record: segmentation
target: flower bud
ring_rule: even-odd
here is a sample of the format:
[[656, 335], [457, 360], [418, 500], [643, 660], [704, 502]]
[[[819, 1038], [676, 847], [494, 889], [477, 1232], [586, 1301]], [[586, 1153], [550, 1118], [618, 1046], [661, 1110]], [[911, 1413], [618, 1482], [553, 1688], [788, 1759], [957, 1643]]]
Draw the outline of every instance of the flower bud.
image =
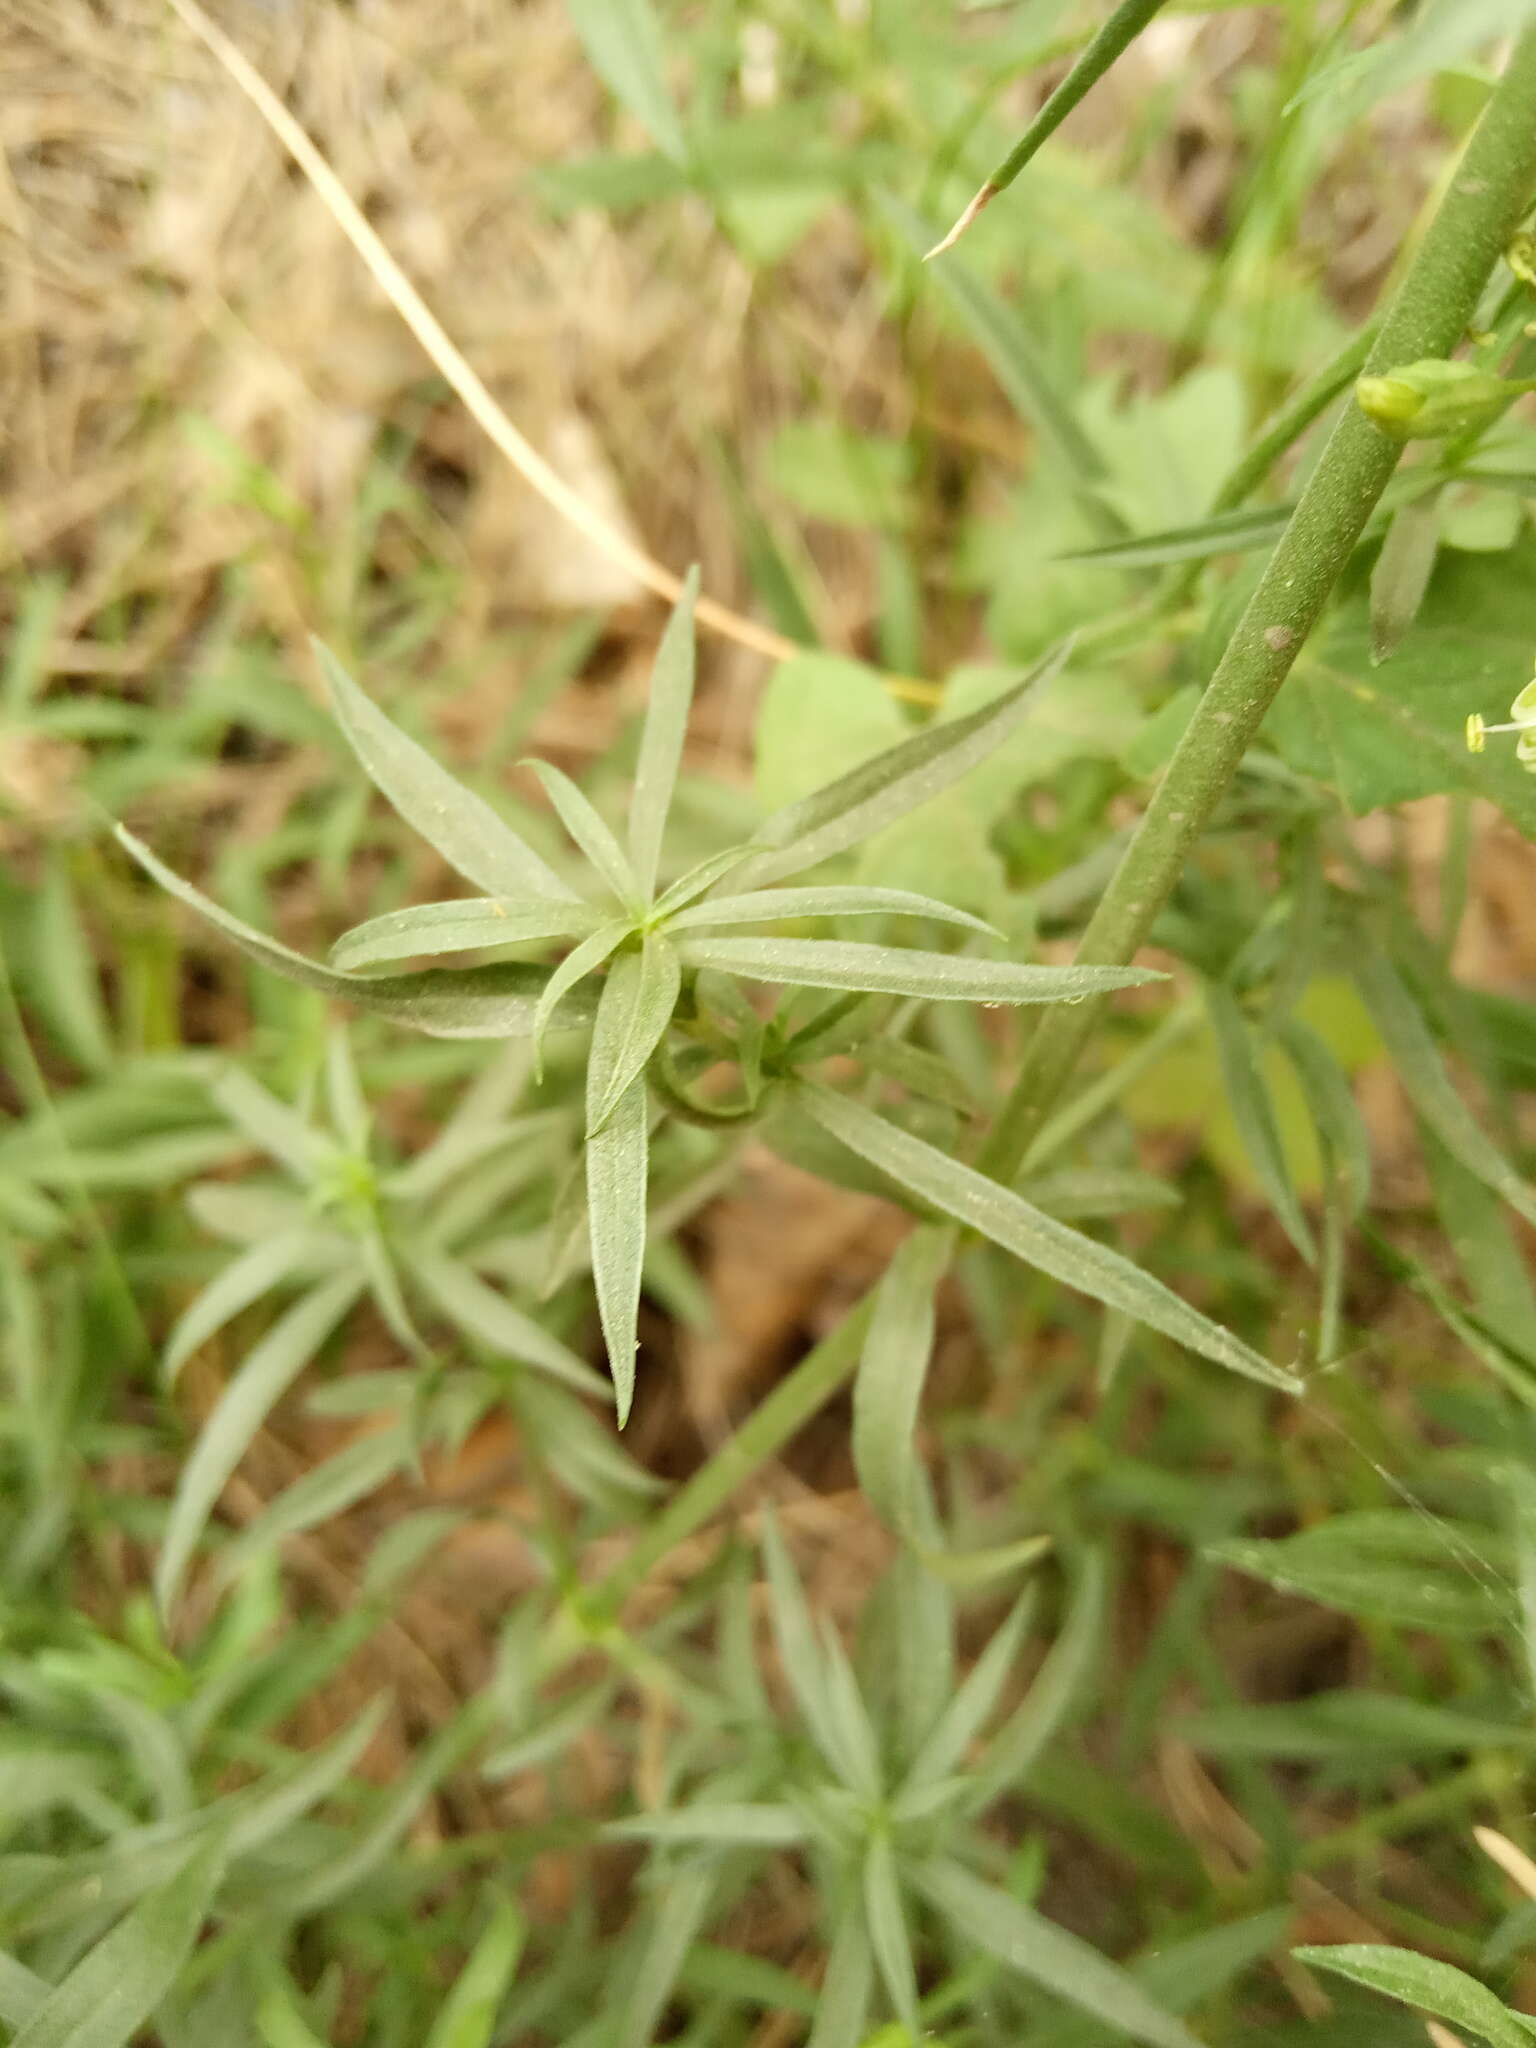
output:
[[1530, 380], [1506, 380], [1465, 362], [1428, 359], [1394, 369], [1385, 375], [1361, 377], [1356, 384], [1358, 406], [1383, 431], [1398, 440], [1443, 437], [1477, 429], [1495, 422], [1514, 399], [1534, 387]]

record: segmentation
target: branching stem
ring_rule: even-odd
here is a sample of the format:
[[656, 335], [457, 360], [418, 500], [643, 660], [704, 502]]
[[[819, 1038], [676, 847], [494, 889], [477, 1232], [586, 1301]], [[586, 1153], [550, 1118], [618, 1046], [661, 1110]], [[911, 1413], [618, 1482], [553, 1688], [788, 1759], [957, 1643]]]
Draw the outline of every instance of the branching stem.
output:
[[[1083, 938], [1079, 962], [1122, 965], [1132, 959], [1171, 894], [1190, 850], [1205, 829], [1348, 560], [1403, 450], [1351, 405], [1337, 424], [1170, 764]], [[1518, 226], [1536, 184], [1536, 26], [1522, 34], [1385, 318], [1365, 365], [1369, 374], [1452, 352], [1470, 323], [1491, 270]], [[1009, 1100], [982, 1155], [985, 1169], [1005, 1182], [1015, 1177], [1036, 1128], [1051, 1109], [1102, 1012], [1100, 1000], [1044, 1012]]]

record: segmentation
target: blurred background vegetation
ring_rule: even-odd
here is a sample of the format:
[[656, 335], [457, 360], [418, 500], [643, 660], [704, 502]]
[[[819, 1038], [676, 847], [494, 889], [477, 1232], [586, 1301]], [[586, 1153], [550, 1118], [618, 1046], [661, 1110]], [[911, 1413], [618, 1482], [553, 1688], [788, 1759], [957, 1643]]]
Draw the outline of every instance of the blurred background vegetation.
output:
[[[879, 1273], [902, 1233], [898, 1212], [759, 1143], [713, 1179], [681, 1148], [643, 1306], [641, 1395], [622, 1443], [576, 1380], [506, 1366], [496, 1322], [449, 1306], [425, 1366], [372, 1300], [355, 1309], [241, 1451], [179, 1611], [166, 1622], [148, 1592], [177, 1477], [234, 1368], [280, 1321], [257, 1287], [162, 1370], [166, 1342], [198, 1290], [284, 1216], [336, 1217], [349, 1189], [329, 1181], [272, 1208], [271, 1121], [247, 1085], [344, 1126], [351, 1096], [325, 1001], [263, 976], [143, 885], [106, 829], [120, 817], [238, 915], [313, 954], [365, 916], [446, 892], [447, 872], [374, 798], [325, 713], [308, 636], [331, 644], [391, 714], [547, 848], [557, 835], [512, 769], [534, 743], [606, 805], [626, 789], [663, 605], [512, 472], [414, 342], [258, 113], [162, 0], [1, 8], [0, 523], [0, 1348], [0, 1940], [5, 2024], [179, 1866], [208, 1813], [244, 1829], [217, 1920], [161, 2002], [155, 2039], [180, 2044], [793, 2048], [826, 1974], [830, 1878], [793, 1846], [648, 1847], [628, 1822], [695, 1796], [780, 1800], [806, 1773], [784, 1645], [790, 1579], [857, 1654], [877, 1719], [945, 1698], [1005, 1623], [1020, 1575], [934, 1589], [856, 1487], [840, 1395], [687, 1536], [624, 1577], [633, 1544]], [[1076, 628], [1080, 653], [1021, 741], [879, 852], [879, 881], [933, 890], [1063, 960], [1252, 583], [1252, 551], [1123, 544], [1198, 526], [1265, 418], [1368, 319], [1478, 109], [1519, 5], [1172, 4], [951, 259], [918, 262], [1102, 18], [1088, 0], [657, 0], [657, 55], [591, 0], [268, 0], [218, 17], [298, 117], [512, 420], [608, 527], [807, 653], [783, 663], [707, 632], [678, 815], [694, 852], [900, 736], [924, 705], [965, 706]], [[978, 1252], [943, 1294], [920, 1443], [958, 1550], [1047, 1538], [997, 1702], [1011, 1709], [1042, 1664], [1062, 1681], [1042, 1761], [993, 1785], [966, 1823], [997, 1884], [1118, 1959], [1211, 2041], [1409, 2042], [1423, 2024], [1289, 1960], [1288, 1941], [1396, 1940], [1481, 1971], [1527, 2005], [1532, 1913], [1469, 1830], [1525, 1828], [1533, 1730], [1516, 1619], [1531, 1595], [1500, 1463], [1536, 1457], [1531, 1234], [1395, 1072], [1343, 959], [1322, 949], [1284, 994], [1351, 1084], [1375, 1193], [1359, 1230], [1292, 1064], [1265, 1044], [1263, 1131], [1197, 996], [1124, 1002], [1088, 1076], [1114, 1117], [1057, 1213], [1084, 1216], [1312, 1383], [1291, 1409]], [[1536, 928], [1531, 796], [1507, 757], [1459, 755], [1464, 714], [1502, 715], [1536, 648], [1531, 429], [1516, 421], [1484, 462], [1524, 483], [1455, 482], [1440, 498], [1440, 564], [1381, 711], [1360, 563], [1159, 931], [1156, 961], [1246, 991], [1282, 980], [1327, 886], [1386, 903], [1506, 1155], [1531, 1158]], [[536, 1294], [570, 1076], [557, 1049], [542, 1093], [488, 1047], [407, 1038], [365, 1018], [349, 1030], [383, 1174], [479, 1119], [523, 1116], [512, 1166], [459, 1192], [498, 1283]], [[954, 2048], [1115, 2037], [912, 1906], [925, 2028]], [[1017, 1063], [1012, 1020], [943, 1014], [930, 1047], [983, 1103]], [[546, 1318], [561, 1357], [601, 1358], [578, 1261]], [[1351, 1236], [1320, 1292], [1294, 1219]], [[617, 1571], [625, 1603], [582, 1641], [579, 1590]], [[421, 1458], [377, 1445], [406, 1403], [432, 1414]], [[785, 1553], [773, 1616], [757, 1546], [772, 1510]], [[406, 1190], [426, 1210], [446, 1200], [453, 1159]], [[471, 1950], [490, 1992], [443, 2003]], [[1334, 1553], [1265, 1553], [1328, 1525]]]

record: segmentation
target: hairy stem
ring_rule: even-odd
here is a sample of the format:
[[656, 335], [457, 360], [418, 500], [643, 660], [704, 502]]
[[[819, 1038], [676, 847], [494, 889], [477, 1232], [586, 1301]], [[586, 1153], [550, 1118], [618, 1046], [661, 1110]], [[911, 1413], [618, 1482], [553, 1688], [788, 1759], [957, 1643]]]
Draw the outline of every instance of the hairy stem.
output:
[[[1357, 543], [1394, 469], [1402, 448], [1351, 406], [1337, 424], [1183, 738], [1089, 926], [1077, 956], [1083, 964], [1129, 963], [1174, 888], [1188, 853], [1206, 827]], [[1536, 31], [1522, 34], [1387, 315], [1364, 367], [1375, 374], [1421, 358], [1446, 356], [1462, 338], [1495, 262], [1517, 227], [1536, 183]], [[1102, 1000], [1045, 1012], [981, 1162], [1002, 1181], [1014, 1178], [1036, 1129], [1069, 1076], [1100, 1014]]]

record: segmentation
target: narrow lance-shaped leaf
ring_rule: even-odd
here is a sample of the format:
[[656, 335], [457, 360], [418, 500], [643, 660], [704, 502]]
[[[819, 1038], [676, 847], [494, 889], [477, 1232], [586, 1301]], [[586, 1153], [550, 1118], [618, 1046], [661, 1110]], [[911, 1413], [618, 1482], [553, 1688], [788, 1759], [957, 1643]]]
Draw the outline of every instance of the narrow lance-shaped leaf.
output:
[[526, 1920], [514, 1899], [504, 1897], [496, 1899], [488, 1922], [440, 2010], [427, 2037], [426, 2048], [487, 2048], [494, 2034], [498, 2012], [516, 1970], [527, 1934]]
[[863, 1913], [850, 1906], [843, 1914], [833, 1935], [813, 2028], [805, 2048], [859, 2048], [864, 2039], [873, 1979], [873, 1960]]
[[922, 2040], [916, 1972], [910, 1936], [902, 1906], [895, 1857], [888, 1832], [873, 1833], [865, 1851], [862, 1874], [865, 1915], [876, 1963], [891, 2003], [911, 2042]]
[[168, 1338], [162, 1369], [167, 1384], [173, 1383], [187, 1359], [232, 1319], [264, 1295], [296, 1276], [309, 1276], [332, 1267], [350, 1256], [350, 1246], [339, 1234], [321, 1233], [307, 1226], [261, 1239], [232, 1261], [196, 1296]]
[[611, 1839], [738, 1846], [792, 1847], [806, 1839], [807, 1825], [799, 1813], [786, 1804], [709, 1801], [632, 1816], [609, 1823], [602, 1832]]
[[916, 1230], [899, 1248], [878, 1285], [853, 1389], [852, 1453], [859, 1483], [877, 1514], [910, 1544], [923, 1545], [932, 1534], [920, 1515], [923, 1498], [914, 1435], [935, 1334], [934, 1292], [952, 1251], [954, 1232], [946, 1227]]
[[289, 1105], [273, 1095], [244, 1070], [231, 1066], [218, 1075], [209, 1091], [217, 1106], [266, 1153], [302, 1181], [309, 1181], [335, 1149]]
[[1368, 1197], [1372, 1178], [1372, 1162], [1369, 1136], [1345, 1072], [1327, 1045], [1309, 1026], [1292, 1017], [1281, 1027], [1280, 1040], [1295, 1070], [1314, 1123], [1331, 1162], [1333, 1172], [1341, 1179], [1348, 1214], [1359, 1215]]
[[1026, 1781], [1032, 1768], [1078, 1703], [1087, 1684], [1104, 1638], [1106, 1577], [1103, 1558], [1091, 1554], [1082, 1562], [1068, 1615], [1023, 1701], [997, 1732], [975, 1777], [971, 1803], [977, 1808]]
[[1334, 1946], [1305, 1946], [1292, 1951], [1298, 1961], [1397, 1999], [1459, 2027], [1472, 2029], [1494, 2048], [1530, 2048], [1536, 2026], [1528, 2017], [1513, 2012], [1486, 1987], [1455, 1967], [1409, 1950], [1374, 1944], [1346, 1944]]
[[199, 1847], [173, 1879], [149, 1893], [101, 1940], [88, 1951], [15, 2036], [11, 2048], [126, 2048], [174, 1985], [197, 1936], [220, 1879], [223, 1845], [216, 1841]]
[[1068, 642], [1041, 661], [1017, 686], [966, 716], [929, 725], [807, 797], [769, 816], [753, 842], [764, 849], [735, 874], [735, 893], [757, 888], [815, 865], [858, 844], [948, 788], [1005, 741], [1028, 714], [1033, 693], [1060, 672], [1071, 650]]
[[350, 1037], [344, 1027], [333, 1025], [327, 1037], [325, 1068], [326, 1100], [330, 1119], [342, 1142], [359, 1156], [366, 1155], [370, 1141], [372, 1121], [353, 1054]]
[[660, 28], [650, 0], [567, 0], [570, 18], [596, 71], [625, 108], [639, 121], [659, 149], [676, 164], [687, 157], [685, 137], [664, 78], [664, 50]]
[[1018, 1195], [905, 1132], [856, 1101], [809, 1083], [801, 1084], [807, 1110], [832, 1136], [928, 1203], [995, 1242], [1021, 1260], [1234, 1371], [1289, 1393], [1302, 1391], [1296, 1376], [1270, 1363], [1230, 1331], [1208, 1319], [1126, 1258], [1037, 1210]]
[[635, 908], [644, 900], [637, 877], [619, 841], [581, 788], [564, 772], [543, 761], [531, 759], [523, 764], [537, 776], [569, 833], [613, 895], [626, 907]]
[[703, 1925], [718, 1882], [714, 1869], [694, 1866], [676, 1869], [660, 1887], [660, 1894], [649, 1910], [647, 1936], [614, 2038], [614, 2048], [650, 2048], [664, 2010], [673, 1992], [680, 1970]]
[[1419, 612], [1432, 576], [1439, 548], [1440, 510], [1438, 494], [1428, 494], [1400, 508], [1393, 516], [1372, 573], [1370, 588], [1371, 660], [1376, 666], [1388, 660], [1404, 640]]
[[747, 894], [721, 897], [689, 906], [669, 919], [669, 929], [677, 931], [802, 918], [875, 915], [914, 916], [954, 924], [997, 939], [1003, 935], [979, 918], [928, 896], [904, 890], [849, 885], [844, 887], [765, 889]]
[[913, 1759], [902, 1788], [904, 1792], [916, 1792], [939, 1782], [965, 1761], [967, 1751], [995, 1710], [1018, 1654], [1024, 1631], [1036, 1603], [1033, 1588], [1018, 1602], [1003, 1625], [997, 1629], [959, 1687], [953, 1693]]
[[627, 1420], [634, 1391], [638, 1306], [645, 1250], [649, 1108], [643, 1075], [632, 1080], [604, 1119], [600, 1116], [622, 1048], [612, 1033], [620, 1018], [612, 1015], [606, 1027], [600, 1010], [587, 1070], [587, 1118], [593, 1133], [587, 1139], [585, 1159], [588, 1217], [593, 1277], [602, 1329], [614, 1385], [619, 1426]]
[[329, 650], [317, 641], [315, 645], [339, 724], [368, 775], [402, 817], [458, 871], [489, 895], [517, 898], [540, 897], [568, 900], [574, 893], [492, 808], [441, 767], [430, 755], [398, 728], [347, 674]]
[[[614, 951], [630, 933], [632, 928], [628, 920], [613, 920], [582, 940], [552, 972], [534, 1010], [531, 1032], [536, 1075], [542, 1071], [542, 1041], [561, 1004], [569, 999], [583, 979]], [[594, 995], [591, 999], [594, 1012], [599, 999]]]
[[[1051, 357], [1029, 332], [1019, 305], [1007, 303], [976, 271], [957, 260], [931, 273], [931, 281], [986, 360], [1004, 393], [1086, 500], [1086, 507], [1100, 531], [1118, 532], [1123, 522], [1108, 515], [1101, 501], [1090, 493], [1105, 469], [1102, 455], [1076, 416], [1070, 394], [1057, 373]], [[925, 254], [932, 240], [930, 225], [898, 198], [879, 195], [880, 211], [916, 254]]]
[[220, 1582], [227, 1585], [248, 1568], [254, 1558], [272, 1550], [292, 1536], [331, 1520], [379, 1489], [393, 1475], [411, 1464], [412, 1436], [403, 1424], [360, 1435], [327, 1458], [309, 1467], [295, 1482], [280, 1492], [219, 1556], [217, 1572]]
[[1478, 1123], [1451, 1082], [1425, 1019], [1396, 970], [1382, 954], [1372, 951], [1356, 961], [1356, 976], [1364, 999], [1394, 1061], [1400, 1080], [1418, 1113], [1451, 1155], [1527, 1220], [1536, 1225], [1536, 1192], [1516, 1173]]
[[1292, 1244], [1309, 1264], [1316, 1263], [1315, 1241], [1291, 1179], [1254, 1040], [1236, 1002], [1228, 990], [1214, 984], [1207, 989], [1207, 1009], [1216, 1042], [1226, 1092], [1241, 1139], [1265, 1195]]
[[833, 1774], [844, 1780], [860, 1775], [857, 1761], [848, 1755], [829, 1690], [825, 1665], [802, 1590], [771, 1514], [764, 1521], [762, 1544], [770, 1590], [772, 1624], [783, 1668], [809, 1733]]
[[250, 1354], [224, 1392], [203, 1429], [184, 1468], [170, 1512], [155, 1575], [156, 1598], [163, 1613], [172, 1608], [196, 1542], [221, 1491], [268, 1412], [354, 1304], [362, 1289], [361, 1276], [349, 1273], [328, 1280], [293, 1304]]
[[600, 1375], [554, 1336], [462, 1262], [414, 1244], [404, 1255], [414, 1277], [442, 1313], [479, 1343], [500, 1354], [532, 1366], [583, 1393], [602, 1393], [605, 1385]]
[[53, 1988], [49, 1982], [32, 1971], [8, 1953], [0, 1951], [0, 2022], [14, 2031], [22, 2028], [41, 2008]]
[[1060, 966], [985, 961], [912, 949], [830, 940], [693, 937], [682, 942], [682, 957], [688, 964], [778, 984], [915, 996], [927, 1000], [951, 1000], [1014, 1005], [1072, 1001], [1163, 978], [1150, 969]]
[[628, 825], [629, 855], [644, 900], [650, 901], [655, 891], [662, 843], [684, 745], [694, 686], [695, 666], [694, 608], [700, 584], [697, 565], [689, 569], [680, 597], [663, 636], [652, 673], [650, 693], [633, 788]]
[[1121, 0], [1035, 115], [1024, 135], [989, 175], [945, 237], [926, 254], [935, 257], [953, 246], [983, 209], [1013, 181], [1142, 31], [1146, 29], [1167, 0]]
[[581, 938], [597, 926], [601, 913], [583, 903], [532, 903], [483, 898], [434, 903], [386, 913], [347, 930], [331, 948], [331, 965], [344, 971], [382, 962], [560, 938]]
[[[173, 872], [121, 825], [115, 833], [123, 847], [165, 890], [199, 914], [256, 963], [291, 982], [347, 1002], [428, 1035], [451, 1038], [524, 1037], [532, 1034], [537, 1004], [551, 978], [548, 968], [510, 963], [458, 972], [435, 970], [395, 976], [348, 974], [319, 964], [244, 924]], [[579, 996], [550, 1007], [549, 1028], [567, 1028], [591, 1017], [591, 1001]]]
[[959, 1935], [969, 1953], [979, 1948], [1022, 1976], [1095, 2017], [1115, 2031], [1158, 2048], [1201, 2048], [1195, 2036], [1122, 1969], [1075, 1935], [1051, 1923], [1009, 1894], [980, 1880], [954, 1861], [938, 1859], [918, 1865], [913, 1875], [918, 1888]]
[[588, 1136], [601, 1129], [628, 1088], [636, 1081], [666, 1032], [680, 993], [681, 967], [676, 950], [662, 935], [648, 933], [639, 952], [624, 952], [612, 963], [599, 1000], [597, 1030], [602, 1034], [609, 1066], [608, 1077], [594, 1112], [589, 1108]]

